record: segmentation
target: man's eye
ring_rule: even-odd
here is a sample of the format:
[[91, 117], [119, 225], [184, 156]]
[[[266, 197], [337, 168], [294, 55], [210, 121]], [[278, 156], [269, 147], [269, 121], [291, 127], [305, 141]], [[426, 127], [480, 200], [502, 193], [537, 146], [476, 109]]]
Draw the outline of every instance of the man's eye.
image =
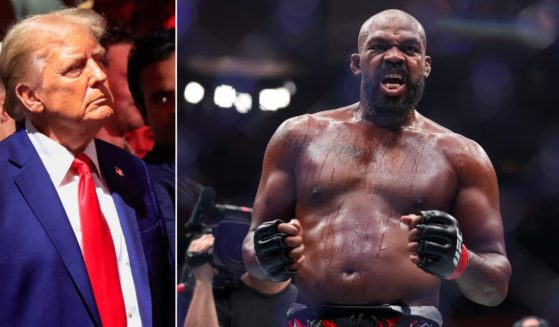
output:
[[100, 56], [102, 57], [95, 58], [94, 57], [95, 61], [99, 67], [104, 68], [107, 66], [107, 62], [104, 56]]
[[73, 66], [67, 69], [69, 70], [66, 71], [66, 75], [79, 75], [79, 74], [81, 71], [81, 66]]
[[169, 100], [167, 96], [163, 95], [159, 96], [154, 97], [154, 103], [159, 104], [164, 104], [168, 102]]
[[79, 64], [75, 64], [71, 66], [66, 70], [65, 75], [74, 76], [79, 75], [81, 72], [83, 68], [83, 66], [80, 62]]
[[414, 54], [419, 52], [418, 48], [415, 46], [406, 46], [404, 50], [406, 53], [410, 54]]
[[162, 105], [170, 103], [174, 100], [173, 96], [174, 96], [173, 92], [171, 92], [164, 90], [160, 90], [158, 91], [153, 93], [150, 97], [150, 103], [154, 104], [155, 105]]

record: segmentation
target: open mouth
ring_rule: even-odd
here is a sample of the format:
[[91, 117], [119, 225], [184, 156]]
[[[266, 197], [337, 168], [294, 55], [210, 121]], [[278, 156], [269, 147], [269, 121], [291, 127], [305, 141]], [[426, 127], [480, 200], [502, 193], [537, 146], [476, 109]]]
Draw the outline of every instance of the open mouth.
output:
[[403, 74], [397, 73], [387, 73], [382, 79], [380, 84], [382, 93], [383, 93], [389, 96], [399, 96], [405, 91], [406, 87], [405, 78]]

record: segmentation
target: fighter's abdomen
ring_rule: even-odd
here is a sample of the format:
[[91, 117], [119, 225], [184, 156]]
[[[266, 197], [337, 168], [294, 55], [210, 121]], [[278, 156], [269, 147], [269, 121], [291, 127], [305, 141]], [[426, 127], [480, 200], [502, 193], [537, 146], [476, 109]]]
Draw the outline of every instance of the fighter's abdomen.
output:
[[[304, 236], [306, 261], [296, 276], [296, 283], [307, 302], [315, 303], [352, 304], [374, 304], [393, 303], [399, 300], [423, 304], [435, 305], [440, 282], [438, 278], [422, 271], [411, 262], [406, 248], [408, 241], [408, 228], [394, 217], [357, 216], [362, 213], [357, 213], [353, 216], [338, 216], [322, 217], [323, 221], [312, 226], [308, 224]], [[304, 219], [313, 220], [317, 217], [305, 217]]]
[[440, 282], [438, 278], [423, 271], [411, 262], [407, 248], [409, 227], [399, 221], [402, 215], [417, 214], [422, 210], [438, 209], [450, 212], [457, 189], [456, 175], [444, 152], [439, 149], [435, 136], [411, 131], [403, 132], [407, 136], [379, 135], [368, 132], [366, 126], [351, 124], [331, 124], [322, 127], [314, 137], [308, 136], [298, 143], [300, 153], [295, 164], [296, 196], [295, 217], [302, 222], [306, 259], [295, 279], [301, 294], [308, 302], [342, 304], [382, 304], [403, 300], [423, 305], [436, 305]]

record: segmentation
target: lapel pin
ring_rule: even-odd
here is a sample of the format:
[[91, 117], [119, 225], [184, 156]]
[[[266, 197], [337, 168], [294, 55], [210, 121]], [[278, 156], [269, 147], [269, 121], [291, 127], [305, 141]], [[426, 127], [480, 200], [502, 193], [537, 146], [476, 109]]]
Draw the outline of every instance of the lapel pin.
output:
[[122, 169], [116, 166], [115, 167], [115, 173], [122, 177], [124, 177], [124, 173]]

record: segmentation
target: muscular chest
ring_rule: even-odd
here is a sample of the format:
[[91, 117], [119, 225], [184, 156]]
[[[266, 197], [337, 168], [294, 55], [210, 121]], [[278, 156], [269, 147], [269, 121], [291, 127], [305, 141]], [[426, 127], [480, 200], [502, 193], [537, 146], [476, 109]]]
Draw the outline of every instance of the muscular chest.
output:
[[368, 200], [374, 203], [387, 205], [392, 209], [403, 212], [417, 211], [429, 208], [448, 208], [454, 196], [456, 185], [454, 174], [444, 155], [429, 138], [410, 137], [396, 137], [373, 139], [366, 139], [358, 135], [348, 133], [334, 138], [326, 137], [314, 142], [310, 142], [303, 148], [296, 164], [297, 190], [298, 201], [310, 206], [319, 205], [333, 201], [342, 196], [347, 199], [347, 195], [362, 201]]

